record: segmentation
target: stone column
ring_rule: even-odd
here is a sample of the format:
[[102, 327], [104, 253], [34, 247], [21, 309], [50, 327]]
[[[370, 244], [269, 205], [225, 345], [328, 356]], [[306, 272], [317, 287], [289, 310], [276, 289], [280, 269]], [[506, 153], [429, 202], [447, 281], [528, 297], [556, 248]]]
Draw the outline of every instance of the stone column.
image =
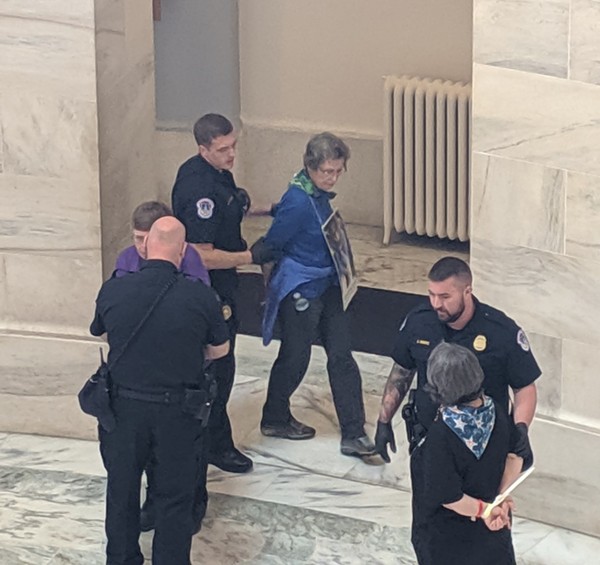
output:
[[152, 175], [154, 118], [151, 3], [140, 0], [45, 0], [4, 0], [0, 22], [0, 430], [93, 438], [94, 421], [79, 412], [75, 394], [98, 364], [98, 342], [87, 333], [94, 309], [94, 299], [102, 281], [102, 255], [106, 257], [105, 272], [110, 272], [117, 246], [125, 240], [132, 205], [143, 198], [155, 197]]
[[157, 198], [157, 187], [154, 163], [155, 155], [155, 95], [152, 3], [147, 0], [95, 0], [96, 57], [101, 199], [103, 253], [105, 278], [110, 275], [119, 249], [130, 244], [130, 217], [132, 211], [140, 202]]
[[531, 432], [537, 470], [517, 494], [519, 511], [528, 517], [599, 535], [600, 484], [596, 478], [600, 461], [600, 414], [598, 370], [600, 363], [600, 300], [597, 295], [600, 276], [600, 65], [597, 54], [600, 49], [600, 4], [592, 0], [475, 0], [474, 5], [472, 264], [475, 277], [475, 293], [484, 301], [504, 310], [525, 327], [544, 374], [539, 382], [539, 414]]

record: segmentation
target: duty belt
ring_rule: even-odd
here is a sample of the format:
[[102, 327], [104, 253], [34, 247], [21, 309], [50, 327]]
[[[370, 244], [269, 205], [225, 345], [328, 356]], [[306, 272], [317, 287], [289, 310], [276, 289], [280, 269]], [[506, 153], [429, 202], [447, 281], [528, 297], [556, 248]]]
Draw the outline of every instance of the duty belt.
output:
[[123, 398], [153, 403], [166, 404], [182, 404], [184, 397], [184, 392], [163, 392], [159, 393], [153, 392], [147, 392], [130, 389], [118, 386], [113, 387], [113, 396], [116, 398]]

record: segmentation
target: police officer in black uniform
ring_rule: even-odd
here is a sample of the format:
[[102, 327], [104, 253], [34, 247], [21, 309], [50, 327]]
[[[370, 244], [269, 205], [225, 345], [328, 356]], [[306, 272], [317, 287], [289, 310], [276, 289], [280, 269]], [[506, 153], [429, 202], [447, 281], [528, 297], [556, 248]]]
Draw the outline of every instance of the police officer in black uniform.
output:
[[[199, 398], [203, 398], [201, 389], [204, 358], [218, 358], [228, 354], [229, 334], [216, 296], [210, 288], [187, 279], [177, 272], [183, 255], [185, 232], [183, 225], [173, 217], [165, 217], [154, 222], [147, 240], [147, 260], [139, 272], [119, 278], [112, 278], [103, 285], [96, 300], [96, 314], [89, 331], [97, 336], [107, 333], [110, 349], [108, 361], [123, 353], [111, 368], [111, 397], [117, 425], [110, 433], [99, 427], [100, 450], [107, 473], [107, 498], [106, 503], [107, 565], [140, 565], [145, 561], [139, 546], [140, 520], [139, 508], [141, 475], [149, 460], [154, 462], [154, 497], [156, 509], [156, 520], [152, 559], [153, 565], [189, 565], [193, 528], [192, 505], [196, 489], [201, 443], [201, 423], [198, 419]], [[160, 294], [170, 286], [128, 345], [123, 347]]]
[[512, 412], [520, 437], [516, 451], [529, 465], [533, 457], [528, 438], [528, 428], [535, 414], [537, 395], [535, 382], [541, 373], [524, 332], [513, 320], [500, 311], [478, 301], [472, 294], [472, 276], [469, 266], [463, 261], [454, 257], [444, 257], [434, 264], [429, 273], [429, 304], [417, 307], [407, 315], [397, 336], [392, 355], [394, 364], [384, 390], [375, 439], [377, 450], [385, 461], [389, 462], [388, 445], [394, 453], [396, 449], [391, 421], [411, 386], [416, 372], [417, 384], [413, 400], [403, 410], [410, 436], [409, 443], [411, 454], [411, 477], [413, 496], [413, 514], [412, 541], [420, 563], [426, 563], [421, 542], [426, 526], [420, 518], [419, 496], [422, 491], [422, 449], [419, 449], [438, 410], [423, 388], [427, 381], [426, 371], [427, 361], [432, 350], [442, 341], [459, 344], [474, 352], [480, 363], [485, 376], [483, 387], [486, 393], [509, 411], [509, 388], [513, 390], [514, 402]]
[[194, 124], [194, 135], [199, 148], [199, 154], [187, 160], [179, 169], [172, 192], [172, 207], [175, 215], [186, 227], [187, 241], [195, 246], [210, 274], [212, 286], [217, 292], [222, 302], [223, 311], [230, 333], [231, 349], [228, 355], [214, 364], [218, 389], [210, 417], [208, 433], [208, 462], [226, 471], [242, 474], [252, 469], [252, 460], [236, 449], [233, 442], [231, 426], [226, 407], [234, 381], [235, 367], [234, 346], [238, 323], [235, 296], [238, 284], [236, 267], [253, 263], [265, 263], [274, 257], [268, 256], [258, 257], [250, 251], [241, 235], [241, 221], [251, 205], [246, 191], [236, 186], [231, 170], [234, 164], [237, 136], [230, 121], [220, 114], [206, 114]]

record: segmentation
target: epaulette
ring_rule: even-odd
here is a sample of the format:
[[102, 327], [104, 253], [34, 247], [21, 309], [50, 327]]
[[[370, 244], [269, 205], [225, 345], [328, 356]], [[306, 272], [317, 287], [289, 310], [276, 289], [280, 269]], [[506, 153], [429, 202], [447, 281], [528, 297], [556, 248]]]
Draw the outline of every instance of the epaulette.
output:
[[486, 304], [479, 302], [478, 307], [481, 311], [482, 315], [488, 320], [499, 324], [503, 326], [511, 325], [517, 325], [514, 321], [502, 311]]

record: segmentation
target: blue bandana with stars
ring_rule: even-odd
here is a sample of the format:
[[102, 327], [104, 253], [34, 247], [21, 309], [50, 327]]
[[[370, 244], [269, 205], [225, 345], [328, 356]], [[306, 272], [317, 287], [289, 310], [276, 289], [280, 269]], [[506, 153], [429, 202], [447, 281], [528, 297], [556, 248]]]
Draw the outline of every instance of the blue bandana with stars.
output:
[[495, 406], [491, 398], [484, 396], [484, 403], [478, 408], [464, 405], [458, 406], [445, 406], [440, 409], [443, 421], [461, 440], [466, 446], [475, 456], [479, 460], [485, 451], [495, 424]]

